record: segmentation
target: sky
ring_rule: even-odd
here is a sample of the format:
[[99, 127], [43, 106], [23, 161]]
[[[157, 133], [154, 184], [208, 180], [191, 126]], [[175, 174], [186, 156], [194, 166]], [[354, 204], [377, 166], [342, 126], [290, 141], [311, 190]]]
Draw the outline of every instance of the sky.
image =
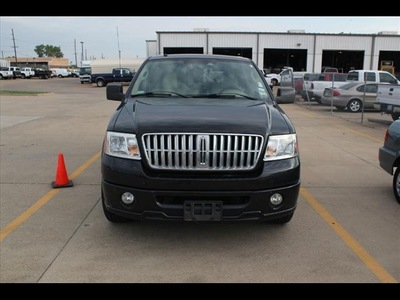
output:
[[374, 16], [370, 17], [350, 16], [342, 16], [338, 17], [330, 16], [251, 16], [247, 17], [235, 16], [175, 16], [102, 16], [98, 17], [94, 16], [0, 16], [0, 58], [15, 56], [15, 50], [18, 57], [38, 57], [34, 50], [37, 45], [50, 45], [59, 47], [66, 58], [73, 64], [80, 61], [83, 47], [84, 59], [88, 60], [106, 58], [129, 58], [146, 58], [146, 40], [157, 40], [156, 32], [171, 31], [191, 31], [201, 29], [212, 31], [257, 32], [286, 32], [290, 30], [303, 30], [307, 33], [329, 33], [376, 34], [382, 31], [388, 31], [400, 34], [400, 16]]

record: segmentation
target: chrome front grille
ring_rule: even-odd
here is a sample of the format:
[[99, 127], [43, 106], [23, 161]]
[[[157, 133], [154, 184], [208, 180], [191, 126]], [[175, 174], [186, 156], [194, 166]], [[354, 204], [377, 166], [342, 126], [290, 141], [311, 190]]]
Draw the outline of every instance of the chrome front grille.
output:
[[254, 168], [259, 158], [263, 143], [263, 137], [258, 135], [240, 134], [180, 133], [153, 133], [143, 135], [142, 140], [145, 156], [149, 165], [154, 169], [175, 170], [210, 170], [214, 171], [239, 170], [249, 170]]

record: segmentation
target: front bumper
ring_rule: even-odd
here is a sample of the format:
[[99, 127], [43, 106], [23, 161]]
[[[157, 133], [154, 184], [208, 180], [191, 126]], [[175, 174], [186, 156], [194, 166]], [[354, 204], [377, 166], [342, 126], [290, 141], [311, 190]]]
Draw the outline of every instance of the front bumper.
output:
[[[293, 214], [297, 204], [300, 186], [300, 165], [298, 157], [288, 160], [265, 163], [263, 169], [256, 174], [228, 175], [202, 175], [172, 176], [168, 174], [150, 175], [143, 171], [140, 161], [126, 163], [126, 160], [103, 156], [102, 165], [102, 196], [106, 209], [115, 214], [134, 219], [186, 220], [185, 209], [194, 202], [204, 206], [219, 204], [222, 211], [217, 221], [254, 220], [271, 220]], [[121, 194], [128, 192], [134, 195], [135, 201], [128, 206], [121, 201]], [[269, 200], [274, 193], [280, 193], [283, 197], [283, 203], [274, 207]]]
[[79, 76], [81, 82], [86, 82], [90, 83], [91, 81], [91, 77], [89, 76]]

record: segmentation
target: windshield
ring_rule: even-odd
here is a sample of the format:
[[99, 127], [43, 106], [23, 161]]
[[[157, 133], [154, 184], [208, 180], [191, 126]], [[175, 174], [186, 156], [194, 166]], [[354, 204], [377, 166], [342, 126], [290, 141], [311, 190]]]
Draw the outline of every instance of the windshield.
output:
[[148, 60], [138, 74], [131, 91], [131, 96], [135, 97], [140, 96], [145, 96], [150, 97], [159, 96], [197, 98], [201, 97], [210, 98], [226, 97], [235, 98], [260, 99], [270, 99], [268, 88], [264, 83], [263, 79], [258, 69], [253, 63], [244, 61], [215, 59], [211, 58], [171, 58], [165, 59]]
[[79, 70], [80, 75], [89, 74], [90, 76], [91, 72], [91, 68], [89, 67], [81, 67]]

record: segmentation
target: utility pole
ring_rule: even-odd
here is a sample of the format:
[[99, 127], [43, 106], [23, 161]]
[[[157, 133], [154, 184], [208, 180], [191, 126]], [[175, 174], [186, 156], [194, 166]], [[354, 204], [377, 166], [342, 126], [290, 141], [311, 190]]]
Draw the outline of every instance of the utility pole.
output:
[[75, 53], [74, 51], [75, 61], [75, 65], [78, 66], [77, 62], [77, 58], [76, 43], [76, 39], [74, 39], [74, 49]]
[[118, 45], [119, 59], [119, 67], [121, 67], [121, 54], [119, 42], [119, 38], [118, 27], [117, 25], [117, 37]]
[[79, 42], [81, 43], [81, 52], [82, 50], [81, 55], [81, 68], [83, 63], [84, 57], [84, 52], [83, 48], [84, 50], [83, 46], [84, 42], [83, 41]]
[[16, 67], [18, 65], [17, 54], [16, 50], [17, 46], [15, 45], [15, 41], [13, 29], [12, 30], [13, 43], [14, 47], [13, 45], [15, 56]]

